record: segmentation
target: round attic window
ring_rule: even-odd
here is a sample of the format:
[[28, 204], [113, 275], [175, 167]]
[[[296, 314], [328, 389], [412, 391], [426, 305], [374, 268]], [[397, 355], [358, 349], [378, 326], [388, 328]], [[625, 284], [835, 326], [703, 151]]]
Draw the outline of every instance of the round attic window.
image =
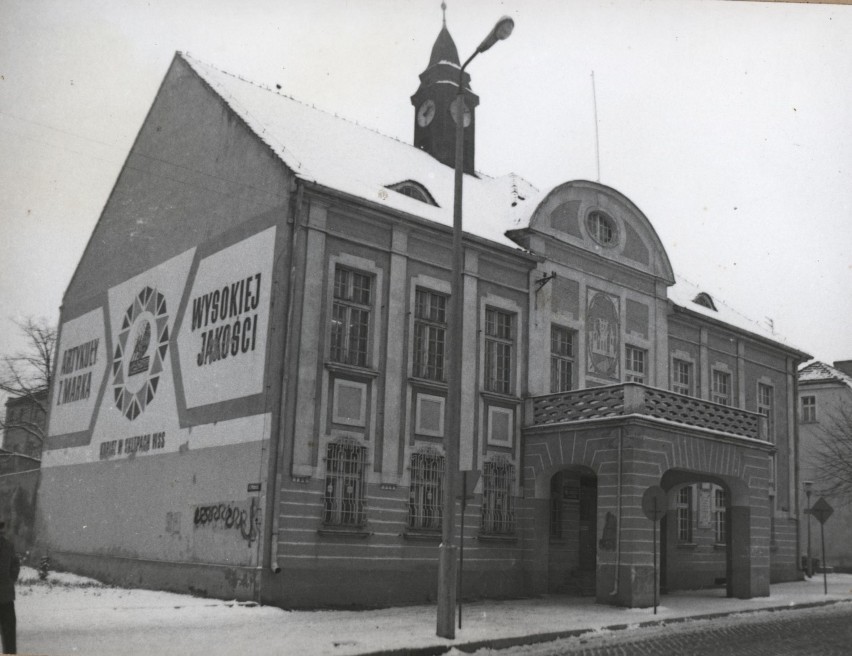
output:
[[586, 227], [588, 232], [595, 241], [604, 246], [614, 246], [616, 242], [616, 226], [615, 222], [610, 216], [599, 210], [593, 210], [587, 215], [586, 222]]

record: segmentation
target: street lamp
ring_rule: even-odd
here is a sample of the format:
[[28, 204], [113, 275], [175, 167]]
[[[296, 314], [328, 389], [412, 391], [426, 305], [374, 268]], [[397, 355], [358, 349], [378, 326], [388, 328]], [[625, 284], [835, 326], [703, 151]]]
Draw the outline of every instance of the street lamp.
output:
[[807, 554], [806, 573], [809, 578], [813, 576], [813, 563], [811, 555], [811, 524], [810, 501], [812, 492], [813, 482], [811, 481], [804, 481], [803, 484], [807, 500], [805, 515], [807, 515]]
[[450, 639], [455, 637], [455, 616], [457, 591], [457, 581], [455, 533], [455, 505], [458, 488], [461, 412], [463, 315], [463, 270], [462, 221], [464, 132], [463, 99], [463, 77], [466, 66], [480, 53], [490, 49], [497, 41], [507, 39], [514, 27], [514, 21], [507, 15], [498, 20], [493, 29], [461, 67], [459, 71], [456, 98], [454, 102], [456, 125], [454, 171], [455, 175], [451, 283], [451, 305], [448, 320], [448, 395], [447, 402], [445, 494], [443, 500], [442, 529], [442, 540], [439, 550], [437, 609], [437, 636]]

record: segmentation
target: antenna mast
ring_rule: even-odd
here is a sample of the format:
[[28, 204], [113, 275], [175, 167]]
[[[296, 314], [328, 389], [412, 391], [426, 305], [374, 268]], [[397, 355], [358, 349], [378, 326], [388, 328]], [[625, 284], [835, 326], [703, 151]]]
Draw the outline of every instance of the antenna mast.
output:
[[596, 157], [597, 177], [596, 181], [600, 183], [600, 152], [599, 139], [598, 118], [596, 97], [595, 76], [593, 69], [591, 72], [591, 77], [593, 96], [594, 122], [595, 126], [595, 147]]

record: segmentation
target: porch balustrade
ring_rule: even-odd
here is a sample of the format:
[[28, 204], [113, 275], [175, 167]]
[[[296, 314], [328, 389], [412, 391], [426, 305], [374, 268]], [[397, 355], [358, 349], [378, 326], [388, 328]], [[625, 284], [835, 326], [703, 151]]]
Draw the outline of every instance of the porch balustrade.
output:
[[641, 415], [699, 429], [711, 430], [742, 437], [766, 441], [766, 419], [757, 413], [635, 383], [624, 383], [615, 385], [587, 388], [528, 398], [526, 402], [525, 414], [527, 426], [532, 427], [632, 415]]

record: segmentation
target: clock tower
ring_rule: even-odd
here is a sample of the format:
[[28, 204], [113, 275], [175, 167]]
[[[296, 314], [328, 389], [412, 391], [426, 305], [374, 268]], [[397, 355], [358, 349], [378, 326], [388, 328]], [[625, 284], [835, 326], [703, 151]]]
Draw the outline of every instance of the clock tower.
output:
[[463, 110], [459, 112], [456, 103], [460, 70], [461, 66], [457, 49], [444, 21], [443, 26], [433, 46], [428, 66], [420, 76], [420, 86], [410, 100], [414, 108], [414, 145], [444, 164], [453, 168], [455, 161], [455, 140], [456, 120], [464, 120], [464, 140], [463, 169], [465, 173], [474, 174], [475, 133], [475, 109], [479, 102], [479, 97], [470, 90], [470, 75], [464, 71], [462, 80], [463, 96]]

